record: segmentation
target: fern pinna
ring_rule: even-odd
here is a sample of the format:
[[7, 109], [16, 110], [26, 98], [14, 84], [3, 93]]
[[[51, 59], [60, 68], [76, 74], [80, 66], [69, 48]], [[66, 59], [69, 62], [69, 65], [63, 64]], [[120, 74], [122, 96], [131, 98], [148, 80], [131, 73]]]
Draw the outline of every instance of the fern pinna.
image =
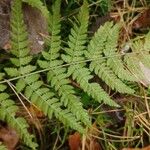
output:
[[0, 150], [7, 150], [7, 149], [0, 141]]
[[[112, 22], [108, 22], [102, 27], [98, 30], [94, 37], [90, 42], [88, 46], [88, 50], [86, 51], [85, 55], [88, 59], [92, 59], [91, 63], [90, 64], [90, 70], [95, 72], [94, 73], [96, 74], [104, 81], [113, 89], [115, 89], [121, 93], [127, 93], [131, 94], [135, 91], [131, 89], [126, 85], [118, 78], [120, 78], [123, 80], [131, 80], [131, 81], [135, 80], [135, 79], [128, 70], [125, 70], [124, 67], [123, 63], [120, 57], [119, 53], [116, 52], [117, 42], [119, 30], [119, 25], [115, 25], [114, 27]], [[98, 60], [97, 58], [98, 55]]]
[[67, 63], [71, 64], [68, 69], [68, 75], [72, 75], [73, 80], [76, 80], [77, 82], [85, 92], [91, 96], [96, 100], [99, 102], [103, 102], [101, 101], [104, 100], [104, 103], [109, 105], [112, 106], [118, 106], [114, 101], [110, 99], [109, 95], [96, 83], [89, 83], [89, 80], [93, 78], [93, 76], [90, 71], [89, 68], [86, 67], [86, 63], [76, 64], [79, 62], [85, 60], [84, 55], [85, 50], [86, 52], [86, 47], [85, 45], [87, 41], [87, 37], [88, 21], [89, 17], [88, 10], [88, 5], [86, 1], [85, 1], [83, 6], [78, 16], [78, 20], [76, 24], [75, 22], [73, 29], [72, 27], [71, 33], [69, 37], [68, 46], [65, 50], [66, 54], [62, 54], [62, 59]]
[[[24, 24], [23, 17], [22, 8], [22, 4], [21, 0], [14, 0], [12, 6], [11, 27], [11, 44], [12, 46], [11, 53], [13, 56], [10, 60], [12, 64], [12, 66], [5, 68], [6, 73], [11, 77], [21, 77], [13, 84], [17, 84], [15, 86], [18, 92], [24, 92], [24, 95], [34, 104], [40, 109], [42, 110], [44, 114], [50, 118], [52, 118], [53, 113], [56, 118], [57, 118], [63, 123], [68, 126], [82, 133], [84, 132], [84, 130], [79, 121], [70, 111], [69, 109], [62, 109], [63, 106], [55, 96], [55, 93], [51, 92], [50, 89], [45, 87], [40, 79], [40, 75], [38, 74], [30, 74], [37, 69], [36, 68], [35, 66], [31, 65], [32, 61], [32, 56], [29, 55], [30, 50], [28, 46], [28, 41], [26, 28]], [[31, 147], [27, 142], [26, 144]]]
[[49, 45], [50, 48], [48, 52], [43, 51], [42, 53], [44, 58], [45, 58], [45, 61], [39, 60], [38, 62], [41, 68], [45, 68], [52, 67], [55, 69], [52, 69], [47, 73], [47, 80], [50, 82], [51, 86], [55, 88], [55, 91], [57, 91], [59, 96], [60, 96], [60, 100], [63, 105], [68, 107], [71, 112], [81, 121], [86, 125], [90, 125], [90, 123], [88, 115], [86, 111], [86, 110], [83, 109], [82, 104], [77, 96], [75, 96], [75, 92], [73, 87], [70, 84], [70, 79], [69, 81], [68, 76], [66, 73], [66, 68], [54, 68], [63, 64], [63, 62], [64, 61], [60, 60], [60, 53], [61, 46], [60, 27], [60, 6], [61, 2], [60, 0], [56, 0], [55, 4], [53, 6], [53, 13], [51, 22], [52, 26], [51, 39]]
[[[37, 145], [33, 140], [34, 136], [29, 134], [27, 129], [28, 129], [29, 126], [28, 125], [25, 119], [21, 117], [16, 117], [16, 112], [18, 111], [18, 107], [16, 106], [14, 101], [10, 99], [10, 98], [9, 94], [5, 92], [5, 91], [7, 87], [6, 85], [2, 84], [0, 84], [0, 120], [5, 121], [13, 128], [16, 129], [17, 133], [19, 134], [21, 139], [22, 139], [24, 143], [34, 150], [35, 148], [36, 150]], [[2, 79], [4, 74], [0, 73], [0, 80]]]

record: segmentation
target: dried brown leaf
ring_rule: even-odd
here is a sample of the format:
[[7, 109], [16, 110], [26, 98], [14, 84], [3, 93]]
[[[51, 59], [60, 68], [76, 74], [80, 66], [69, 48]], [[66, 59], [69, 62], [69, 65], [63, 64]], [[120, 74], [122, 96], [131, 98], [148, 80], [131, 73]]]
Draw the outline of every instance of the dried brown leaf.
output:
[[72, 135], [70, 135], [68, 140], [69, 144], [70, 150], [80, 150], [81, 140], [80, 134], [77, 132], [76, 132]]
[[133, 28], [136, 29], [145, 28], [150, 27], [150, 9], [146, 9], [146, 10], [142, 12], [139, 16], [133, 23]]
[[15, 130], [11, 128], [7, 127], [3, 127], [1, 128], [0, 129], [0, 142], [1, 140], [3, 144], [4, 142], [4, 144], [7, 148], [9, 150], [15, 150], [15, 148], [17, 144], [19, 141], [19, 137]]

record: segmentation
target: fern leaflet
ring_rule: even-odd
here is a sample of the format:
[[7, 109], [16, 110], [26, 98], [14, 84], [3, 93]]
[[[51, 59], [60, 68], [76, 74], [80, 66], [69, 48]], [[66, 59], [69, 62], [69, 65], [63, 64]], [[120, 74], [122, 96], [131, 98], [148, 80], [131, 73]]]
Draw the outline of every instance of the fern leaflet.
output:
[[[126, 72], [127, 76], [123, 79], [127, 78], [127, 77], [129, 73], [125, 70], [123, 70], [123, 65], [121, 61], [116, 54], [116, 52], [112, 50], [115, 48], [116, 48], [116, 42], [118, 38], [114, 38], [117, 37], [118, 37], [118, 27], [117, 25], [113, 27], [113, 23], [111, 22], [107, 22], [104, 26], [99, 28], [99, 29], [92, 40], [91, 39], [90, 43], [88, 47], [88, 51], [85, 54], [88, 59], [92, 59], [91, 63], [90, 64], [90, 70], [95, 72], [99, 77], [109, 85], [112, 89], [116, 89], [118, 91], [122, 93], [127, 93], [131, 94], [134, 93], [134, 90], [133, 90], [122, 82], [115, 74], [116, 73], [119, 77], [124, 76], [119, 73], [122, 72], [125, 74]], [[108, 58], [107, 60], [104, 56], [103, 58], [103, 52]], [[99, 59], [98, 60], [94, 59], [98, 56], [99, 56]], [[110, 35], [111, 30], [113, 31]], [[100, 36], [103, 35], [103, 37]], [[110, 69], [113, 68], [112, 70]]]
[[[20, 117], [16, 117], [16, 112], [18, 111], [18, 107], [15, 104], [13, 100], [11, 100], [8, 94], [4, 92], [7, 87], [5, 85], [1, 84], [0, 85], [0, 120], [5, 121], [13, 128], [17, 130], [17, 132], [20, 136], [20, 137], [26, 145], [33, 149], [33, 150], [36, 149], [37, 145], [37, 144], [33, 142], [33, 140], [34, 136], [29, 134], [28, 130], [26, 129], [29, 127], [25, 119]], [[0, 74], [1, 77], [4, 75]]]
[[[62, 105], [54, 95], [56, 95], [54, 93], [50, 91], [50, 89], [44, 87], [43, 83], [40, 79], [40, 75], [38, 74], [30, 75], [30, 73], [34, 71], [36, 68], [35, 66], [31, 65], [31, 56], [29, 55], [28, 42], [26, 29], [23, 21], [22, 10], [22, 5], [21, 0], [15, 0], [12, 6], [12, 18], [11, 22], [12, 32], [11, 36], [12, 48], [11, 52], [14, 56], [11, 60], [12, 65], [17, 67], [11, 68], [5, 68], [5, 72], [6, 71], [8, 75], [13, 76], [13, 71], [14, 69], [17, 73], [17, 77], [19, 75], [23, 75], [28, 74], [28, 76], [27, 77], [23, 77], [18, 80], [16, 84], [17, 91], [20, 92], [24, 92], [24, 95], [33, 103], [44, 112], [44, 114], [48, 116], [51, 120], [53, 114], [54, 114], [56, 118], [57, 118], [66, 125], [71, 127], [72, 128], [77, 130], [82, 133], [85, 131], [78, 121], [70, 111], [63, 109], [61, 109]], [[25, 58], [29, 59], [26, 61], [22, 62]], [[19, 32], [21, 31], [22, 33]]]
[[[84, 3], [78, 16], [78, 22], [74, 24], [74, 26], [71, 31], [71, 34], [69, 35], [68, 48], [66, 48], [65, 53], [66, 51], [66, 55], [62, 54], [62, 59], [67, 63], [72, 63], [85, 60], [83, 55], [84, 55], [86, 48], [85, 43], [86, 45], [87, 39], [87, 32], [89, 15], [88, 10], [88, 4], [85, 0]], [[85, 63], [80, 64], [70, 65], [68, 69], [68, 75], [72, 75], [73, 79], [77, 81], [81, 88], [96, 100], [101, 103], [102, 99], [106, 105], [107, 104], [111, 106], [118, 106], [114, 101], [110, 99], [109, 95], [96, 83], [89, 83], [89, 80], [93, 78], [89, 69], [87, 67], [86, 69]]]
[[[54, 69], [50, 70], [47, 74], [47, 78], [49, 82], [50, 82], [52, 87], [54, 87], [60, 97], [61, 103], [63, 103], [63, 105], [68, 107], [71, 112], [77, 117], [77, 119], [81, 120], [84, 124], [89, 126], [91, 124], [89, 120], [89, 118], [87, 112], [83, 109], [82, 104], [77, 96], [75, 96], [75, 92], [73, 87], [70, 84], [70, 79], [69, 81], [68, 76], [66, 73], [66, 68], [61, 68], [58, 70], [59, 69]], [[60, 59], [60, 53], [59, 53], [61, 46], [61, 38], [59, 34], [60, 34], [60, 3], [61, 5], [60, 0], [56, 0], [56, 1], [53, 7], [52, 26], [51, 40], [49, 44], [50, 48], [49, 52], [42, 52], [43, 56], [46, 60], [45, 61], [39, 60], [38, 62], [40, 66], [40, 67], [45, 68], [45, 66], [51, 67], [55, 65], [55, 66], [62, 65], [63, 61], [61, 60]]]

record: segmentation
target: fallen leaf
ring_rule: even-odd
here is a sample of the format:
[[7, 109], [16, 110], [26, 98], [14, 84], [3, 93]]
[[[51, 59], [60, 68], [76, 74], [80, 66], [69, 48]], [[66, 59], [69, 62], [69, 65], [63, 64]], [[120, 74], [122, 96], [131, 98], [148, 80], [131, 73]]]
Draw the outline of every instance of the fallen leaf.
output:
[[137, 29], [150, 27], [150, 9], [147, 9], [143, 11], [139, 16], [133, 23], [133, 29]]
[[80, 150], [81, 140], [80, 134], [77, 132], [73, 133], [75, 134], [69, 136], [69, 141], [68, 139], [69, 143], [70, 150]]
[[[85, 136], [85, 141], [84, 145], [85, 145], [83, 149], [86, 150], [102, 150], [102, 149], [99, 143], [96, 138], [93, 137], [95, 136], [99, 136], [99, 133], [97, 129], [96, 123], [95, 122], [89, 130], [88, 130], [86, 138]], [[68, 143], [69, 141], [69, 146], [70, 150], [81, 150], [83, 145], [82, 144], [81, 137], [79, 133], [77, 132], [73, 133], [75, 134], [69, 136]]]
[[0, 130], [0, 141], [2, 141], [2, 143], [6, 146], [8, 150], [15, 150], [15, 148], [17, 144], [19, 141], [19, 137], [15, 130], [11, 128], [7, 127], [1, 127]]

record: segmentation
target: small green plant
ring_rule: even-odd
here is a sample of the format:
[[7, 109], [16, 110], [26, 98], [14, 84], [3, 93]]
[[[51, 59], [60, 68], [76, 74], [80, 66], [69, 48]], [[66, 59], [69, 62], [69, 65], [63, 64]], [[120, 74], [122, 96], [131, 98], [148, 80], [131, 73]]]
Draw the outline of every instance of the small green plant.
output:
[[[121, 26], [120, 24], [113, 24], [113, 22], [108, 22], [103, 26], [101, 26], [90, 41], [88, 39], [89, 9], [87, 1], [84, 0], [79, 12], [74, 21], [72, 28], [65, 44], [62, 43], [61, 22], [61, 0], [56, 0], [52, 6], [52, 10], [50, 13], [40, 0], [14, 0], [11, 9], [11, 51], [10, 66], [4, 68], [4, 70], [0, 75], [1, 82], [0, 83], [0, 119], [7, 122], [7, 123], [18, 131], [20, 137], [26, 145], [32, 149], [37, 149], [37, 145], [34, 141], [34, 136], [27, 131], [28, 125], [24, 118], [16, 117], [16, 114], [18, 108], [14, 100], [10, 99], [11, 95], [7, 92], [6, 88], [10, 88], [5, 85], [13, 86], [17, 93], [18, 94], [23, 94], [25, 98], [29, 100], [29, 102], [37, 107], [51, 120], [53, 116], [55, 117], [66, 126], [78, 131], [82, 134], [86, 134], [86, 127], [91, 127], [91, 120], [86, 109], [83, 108], [82, 99], [76, 91], [76, 87], [73, 86], [72, 81], [79, 85], [80, 91], [82, 91], [99, 103], [103, 103], [112, 107], [119, 107], [119, 103], [118, 105], [101, 86], [100, 83], [94, 82], [93, 78], [96, 75], [108, 85], [111, 89], [120, 93], [131, 94], [135, 92], [130, 86], [126, 85], [124, 81], [137, 81], [137, 78], [132, 75], [132, 72], [126, 69], [122, 58], [117, 49], [119, 33]], [[37, 65], [35, 65], [35, 59], [33, 62], [33, 57], [30, 53], [28, 35], [25, 24], [24, 23], [22, 9], [22, 2], [25, 2], [34, 7], [38, 8], [48, 20], [51, 36], [46, 45], [49, 49], [41, 51], [41, 57], [36, 59]], [[132, 68], [130, 59], [125, 58], [128, 66]], [[146, 38], [144, 49], [148, 49], [148, 39]], [[142, 62], [146, 62], [147, 57], [142, 57]], [[46, 79], [42, 80], [41, 76], [45, 75], [46, 71]], [[135, 42], [133, 47], [137, 46]]]

